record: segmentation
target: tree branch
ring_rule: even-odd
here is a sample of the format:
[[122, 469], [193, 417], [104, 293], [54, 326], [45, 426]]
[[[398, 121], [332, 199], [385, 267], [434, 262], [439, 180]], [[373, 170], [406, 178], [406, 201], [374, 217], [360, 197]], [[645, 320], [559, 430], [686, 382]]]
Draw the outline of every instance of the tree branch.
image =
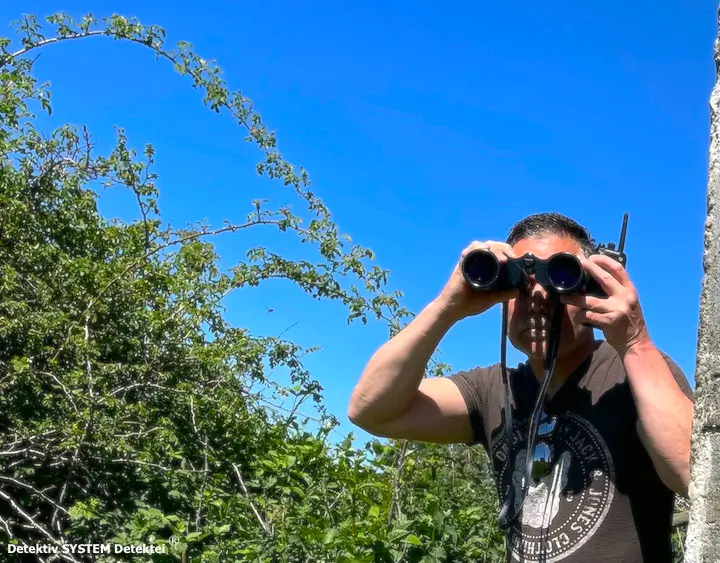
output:
[[241, 488], [247, 499], [255, 516], [266, 534], [272, 535], [272, 533], [269, 525], [264, 521], [252, 500], [249, 493], [237, 464], [233, 464], [233, 468], [236, 474], [240, 484]]
[[[80, 34], [73, 34], [68, 36], [48, 38], [40, 41], [27, 47], [10, 54], [9, 55], [9, 59], [15, 59], [35, 49], [51, 44], [69, 40], [79, 39], [92, 36], [105, 35], [109, 35], [108, 30], [98, 30], [94, 31], [90, 31]], [[0, 69], [8, 63], [3, 61], [0, 65]]]
[[0, 489], [0, 497], [6, 500], [15, 511], [17, 513], [25, 519], [33, 528], [37, 530], [45, 537], [54, 544], [58, 545], [61, 543], [41, 526], [28, 514], [22, 509], [14, 499], [7, 494], [4, 490]]

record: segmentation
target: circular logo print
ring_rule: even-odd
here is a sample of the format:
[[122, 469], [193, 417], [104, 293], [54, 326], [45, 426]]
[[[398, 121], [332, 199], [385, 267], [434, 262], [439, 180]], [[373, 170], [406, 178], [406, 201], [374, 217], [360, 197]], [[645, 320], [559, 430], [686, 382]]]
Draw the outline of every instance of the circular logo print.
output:
[[[530, 562], [556, 563], [573, 554], [593, 536], [606, 517], [614, 496], [614, 469], [608, 448], [596, 430], [587, 420], [574, 414], [561, 416], [550, 441], [553, 458], [548, 476], [530, 483], [522, 508], [522, 513], [509, 533], [509, 547], [515, 559]], [[513, 456], [507, 456], [507, 448], [502, 437], [493, 444], [493, 458], [498, 478], [502, 485], [503, 496], [508, 494], [510, 487], [514, 489], [515, 506], [513, 512], [519, 511], [525, 476], [527, 428], [516, 427], [513, 438], [513, 451], [518, 452]]]

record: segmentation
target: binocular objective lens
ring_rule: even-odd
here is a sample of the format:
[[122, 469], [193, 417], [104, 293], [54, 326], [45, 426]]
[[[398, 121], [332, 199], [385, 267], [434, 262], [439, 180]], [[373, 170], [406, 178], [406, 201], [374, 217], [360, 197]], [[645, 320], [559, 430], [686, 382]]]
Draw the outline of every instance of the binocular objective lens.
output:
[[547, 269], [547, 277], [552, 286], [560, 290], [570, 290], [574, 289], [581, 284], [583, 277], [583, 272], [582, 267], [578, 259], [570, 255], [565, 256], [559, 256], [552, 260]]
[[488, 286], [494, 282], [498, 276], [499, 272], [499, 262], [491, 252], [482, 250], [469, 253], [466, 257], [463, 266], [465, 275], [470, 283], [479, 286]]

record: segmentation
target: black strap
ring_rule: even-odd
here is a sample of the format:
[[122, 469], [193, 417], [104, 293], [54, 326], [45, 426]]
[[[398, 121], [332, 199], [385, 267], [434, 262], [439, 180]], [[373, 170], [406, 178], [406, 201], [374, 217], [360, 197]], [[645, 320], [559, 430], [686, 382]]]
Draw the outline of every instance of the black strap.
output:
[[[525, 480], [520, 504], [517, 511], [510, 513], [514, 503], [515, 488], [511, 485], [498, 517], [498, 526], [505, 531], [515, 522], [522, 512], [522, 506], [528, 491], [531, 476], [534, 450], [544, 400], [555, 369], [561, 334], [562, 322], [565, 312], [565, 305], [556, 300], [554, 308], [554, 314], [548, 341], [548, 346], [545, 361], [543, 382], [538, 394], [530, 422], [526, 455]], [[507, 322], [507, 302], [503, 306], [501, 353], [501, 369], [503, 382], [505, 389], [505, 437], [508, 448], [508, 456], [511, 464], [514, 464], [515, 454], [512, 441], [513, 436], [512, 427], [512, 406], [510, 400], [512, 389], [507, 377], [506, 356]]]

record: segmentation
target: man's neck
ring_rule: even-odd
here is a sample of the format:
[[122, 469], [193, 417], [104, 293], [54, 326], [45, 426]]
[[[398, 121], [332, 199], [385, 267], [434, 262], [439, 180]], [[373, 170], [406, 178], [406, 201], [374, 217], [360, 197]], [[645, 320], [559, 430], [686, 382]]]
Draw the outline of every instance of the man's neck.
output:
[[[597, 348], [598, 342], [593, 338], [577, 346], [570, 352], [562, 357], [557, 359], [552, 379], [548, 387], [547, 393], [548, 397], [552, 397], [562, 386], [565, 382]], [[529, 363], [538, 381], [542, 382], [544, 374], [544, 360], [532, 359]]]

